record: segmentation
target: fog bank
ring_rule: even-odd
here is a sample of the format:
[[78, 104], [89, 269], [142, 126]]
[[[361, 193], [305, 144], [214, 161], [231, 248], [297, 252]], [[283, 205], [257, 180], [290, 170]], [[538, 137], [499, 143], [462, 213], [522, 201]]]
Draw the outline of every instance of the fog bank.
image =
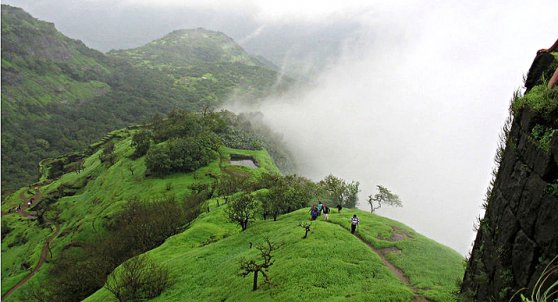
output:
[[382, 208], [379, 213], [406, 223], [420, 232], [453, 248], [465, 255], [474, 239], [473, 223], [481, 213], [481, 204], [489, 182], [500, 129], [507, 117], [509, 102], [514, 90], [522, 86], [522, 77], [527, 71], [537, 49], [550, 46], [555, 38], [556, 21], [541, 27], [540, 20], [554, 20], [556, 4], [546, 1], [537, 7], [518, 1], [487, 4], [483, 3], [432, 2], [427, 6], [420, 1], [412, 1], [404, 6], [390, 3], [376, 6], [357, 17], [363, 28], [353, 37], [347, 39], [342, 57], [322, 74], [308, 90], [284, 97], [269, 99], [259, 108], [244, 108], [230, 104], [232, 110], [260, 110], [268, 124], [283, 134], [286, 141], [296, 155], [302, 174], [317, 180], [331, 173], [346, 179], [360, 181], [362, 189], [359, 208], [370, 209], [364, 197], [375, 192], [375, 185], [382, 184], [399, 194], [404, 204], [403, 208]]

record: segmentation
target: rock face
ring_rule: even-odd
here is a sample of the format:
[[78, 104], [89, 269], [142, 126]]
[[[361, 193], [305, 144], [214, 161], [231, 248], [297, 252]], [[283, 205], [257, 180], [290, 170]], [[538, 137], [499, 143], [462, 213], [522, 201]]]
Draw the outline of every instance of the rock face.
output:
[[[558, 131], [549, 131], [550, 144], [544, 144], [533, 135], [535, 127], [545, 127], [545, 129], [558, 129], [558, 114], [556, 109], [536, 111], [526, 105], [516, 112], [507, 138], [493, 186], [488, 197], [485, 216], [480, 222], [479, 228], [461, 289], [462, 299], [466, 301], [510, 301], [515, 293], [525, 288], [521, 293], [529, 296], [546, 267], [558, 253]], [[528, 90], [538, 83], [539, 77], [551, 68], [552, 60], [545, 58], [536, 60], [531, 69], [527, 80]], [[558, 274], [554, 274], [543, 284], [544, 288], [558, 279]], [[519, 293], [511, 301], [520, 301]], [[558, 258], [553, 264], [558, 265]]]

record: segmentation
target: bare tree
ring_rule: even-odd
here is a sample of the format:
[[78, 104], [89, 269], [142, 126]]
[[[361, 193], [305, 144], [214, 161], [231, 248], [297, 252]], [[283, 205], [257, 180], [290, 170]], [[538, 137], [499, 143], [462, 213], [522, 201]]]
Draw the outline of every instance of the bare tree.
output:
[[307, 222], [302, 222], [298, 225], [301, 227], [305, 229], [305, 234], [303, 238], [304, 239], [306, 239], [311, 227], [311, 223]]
[[253, 285], [252, 289], [253, 291], [257, 290], [257, 283], [259, 272], [263, 275], [266, 284], [270, 284], [270, 278], [268, 273], [268, 269], [274, 262], [272, 259], [272, 252], [280, 247], [280, 245], [274, 243], [267, 237], [263, 244], [259, 244], [255, 247], [260, 251], [260, 255], [262, 259], [262, 262], [258, 262], [255, 260], [250, 260], [242, 259], [240, 262], [240, 267], [242, 271], [240, 274], [243, 277], [245, 277], [251, 273], [253, 273]]
[[393, 193], [385, 187], [377, 184], [378, 193], [373, 196], [371, 195], [368, 196], [368, 203], [370, 204], [372, 213], [379, 208], [384, 204], [391, 206], [398, 207], [402, 207], [402, 202], [399, 197], [399, 196]]

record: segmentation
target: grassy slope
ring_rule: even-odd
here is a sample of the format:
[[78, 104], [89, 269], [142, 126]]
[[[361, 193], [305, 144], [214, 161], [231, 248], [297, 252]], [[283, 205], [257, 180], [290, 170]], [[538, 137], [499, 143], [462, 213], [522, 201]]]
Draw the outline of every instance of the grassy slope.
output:
[[[100, 151], [87, 158], [82, 173], [67, 173], [59, 179], [41, 188], [43, 196], [57, 190], [60, 185], [85, 186], [74, 195], [62, 198], [53, 205], [54, 211], [58, 213], [63, 222], [61, 226], [62, 234], [51, 245], [54, 255], [59, 254], [63, 247], [73, 241], [87, 239], [101, 231], [104, 220], [119, 211], [124, 204], [131, 199], [152, 200], [173, 195], [180, 201], [190, 192], [188, 186], [195, 182], [209, 182], [210, 178], [206, 174], [210, 172], [216, 175], [221, 173], [220, 164], [229, 169], [236, 169], [248, 173], [258, 174], [265, 170], [270, 171], [278, 171], [266, 151], [255, 151], [239, 150], [222, 147], [220, 153], [222, 158], [226, 159], [232, 154], [245, 154], [253, 156], [260, 164], [260, 168], [253, 170], [242, 167], [232, 167], [228, 163], [215, 160], [211, 164], [192, 173], [176, 173], [163, 178], [144, 178], [145, 167], [144, 158], [132, 160], [128, 157], [134, 152], [130, 146], [132, 130], [117, 131], [122, 138], [114, 141], [118, 160], [113, 166], [106, 168], [99, 160]], [[1, 219], [14, 230], [2, 241], [2, 294], [28, 273], [20, 265], [25, 262], [34, 267], [38, 260], [43, 243], [51, 233], [50, 227], [41, 228], [37, 222], [22, 218], [15, 214], [9, 214]], [[19, 193], [27, 191], [26, 187], [5, 198], [1, 210], [6, 211], [20, 203]], [[27, 242], [13, 247], [7, 246], [22, 237], [27, 238]], [[27, 284], [13, 294], [10, 299], [17, 300], [20, 294], [25, 291]], [[39, 274], [32, 279], [45, 278], [43, 272], [49, 267], [47, 262]], [[134, 175], [130, 172], [129, 167], [133, 167]]]
[[[349, 299], [356, 301], [412, 301], [412, 291], [398, 280], [382, 263], [378, 255], [372, 252], [368, 246], [348, 232], [349, 218], [356, 212], [361, 219], [360, 235], [371, 240], [376, 247], [397, 246], [402, 250], [400, 255], [388, 255], [390, 260], [403, 270], [409, 277], [413, 286], [420, 288], [420, 293], [434, 301], [453, 301], [451, 292], [457, 290], [455, 281], [463, 275], [462, 257], [454, 251], [416, 233], [411, 229], [394, 221], [358, 210], [343, 210], [343, 214], [331, 213], [331, 222], [316, 221], [307, 240], [301, 240], [304, 230], [297, 224], [308, 219], [307, 208], [281, 217], [278, 221], [257, 221], [244, 232], [239, 232], [239, 227], [226, 221], [222, 206], [199, 217], [188, 230], [171, 238], [158, 248], [148, 252], [157, 262], [167, 264], [176, 283], [153, 301], [306, 301], [318, 298], [330, 301], [343, 301]], [[284, 245], [274, 254], [276, 262], [270, 269], [273, 287], [266, 290], [251, 291], [252, 277], [242, 278], [237, 275], [239, 266], [238, 261], [244, 257], [255, 257], [258, 251], [249, 248], [250, 242], [261, 242], [267, 237]], [[406, 240], [395, 242], [377, 239], [391, 236], [392, 226], [403, 229], [411, 236]], [[85, 301], [116, 301], [107, 290], [101, 289]], [[205, 245], [211, 237], [218, 242]]]

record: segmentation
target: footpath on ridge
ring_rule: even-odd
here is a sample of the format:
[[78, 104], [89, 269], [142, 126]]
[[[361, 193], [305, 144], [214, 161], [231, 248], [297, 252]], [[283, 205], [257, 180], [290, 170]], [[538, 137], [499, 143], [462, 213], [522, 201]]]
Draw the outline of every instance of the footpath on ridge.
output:
[[[411, 302], [430, 302], [426, 297], [420, 295], [418, 292], [419, 289], [413, 286], [408, 278], [403, 271], [387, 260], [385, 256], [386, 254], [391, 248], [382, 249], [378, 249], [374, 247], [371, 243], [364, 239], [360, 234], [356, 233], [355, 237], [365, 244], [375, 253], [379, 256], [385, 266], [404, 284], [411, 289], [415, 296]], [[335, 224], [343, 228], [342, 226], [334, 222], [327, 221], [330, 223]]]
[[[5, 293], [1, 296], [1, 300], [3, 301], [19, 288], [27, 282], [40, 270], [47, 258], [50, 250], [50, 245], [53, 240], [59, 235], [60, 231], [60, 227], [59, 225], [47, 220], [44, 221], [49, 225], [54, 225], [54, 232], [48, 237], [43, 246], [39, 260], [33, 270], [12, 287]], [[16, 213], [21, 216], [25, 218], [32, 219], [38, 218], [25, 210], [38, 203], [42, 200], [42, 195], [39, 188], [35, 188], [35, 193], [31, 198], [27, 199], [23, 191], [19, 196], [22, 201], [21, 207]], [[29, 201], [33, 201], [31, 205], [28, 204]]]

